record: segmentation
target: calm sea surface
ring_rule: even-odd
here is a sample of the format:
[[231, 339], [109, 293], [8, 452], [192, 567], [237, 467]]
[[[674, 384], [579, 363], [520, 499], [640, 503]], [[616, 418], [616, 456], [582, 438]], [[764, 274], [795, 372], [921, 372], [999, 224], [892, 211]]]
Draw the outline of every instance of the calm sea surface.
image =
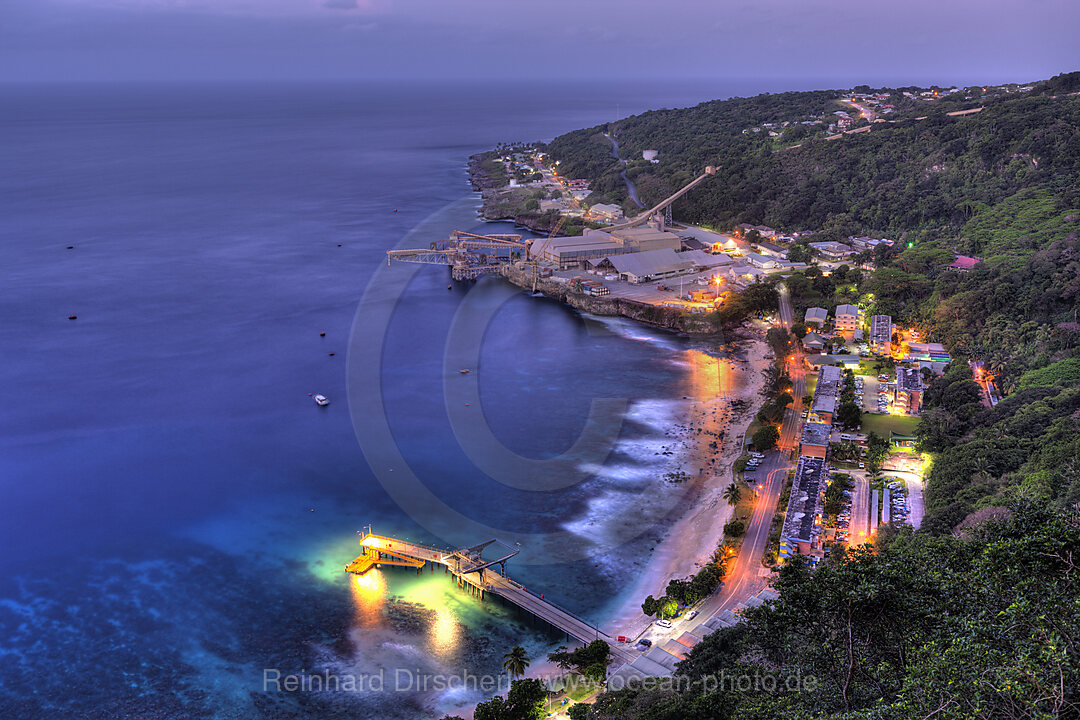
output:
[[[364, 525], [446, 547], [499, 538], [523, 545], [510, 574], [588, 619], [601, 620], [632, 582], [682, 491], [660, 478], [679, 459], [666, 432], [690, 398], [712, 398], [720, 389], [713, 348], [616, 320], [594, 321], [491, 280], [452, 286], [445, 268], [385, 264], [384, 250], [400, 243], [422, 247], [456, 228], [480, 230], [464, 168], [467, 156], [502, 141], [541, 139], [652, 107], [685, 105], [754, 88], [588, 85], [543, 88], [414, 86], [6, 87], [0, 97], [0, 718], [436, 717], [486, 697], [473, 689], [407, 688], [409, 675], [498, 673], [502, 654], [518, 643], [540, 658], [561, 638], [510, 607], [463, 593], [441, 573], [385, 569], [356, 580], [342, 573]], [[385, 677], [385, 687], [361, 693], [266, 693], [264, 670]], [[595, 399], [600, 439], [576, 447]], [[316, 408], [308, 393], [329, 395], [331, 406]]]

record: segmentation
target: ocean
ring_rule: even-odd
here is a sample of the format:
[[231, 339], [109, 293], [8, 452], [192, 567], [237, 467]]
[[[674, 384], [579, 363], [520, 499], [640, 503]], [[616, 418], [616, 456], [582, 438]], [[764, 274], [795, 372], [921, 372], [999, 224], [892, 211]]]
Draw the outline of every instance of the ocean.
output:
[[[597, 624], [622, 601], [687, 490], [662, 478], [682, 465], [671, 429], [691, 400], [716, 396], [722, 349], [614, 318], [590, 318], [492, 279], [453, 284], [445, 267], [385, 264], [389, 247], [422, 247], [454, 230], [514, 232], [508, 224], [480, 224], [464, 167], [468, 156], [504, 141], [543, 139], [625, 114], [757, 90], [680, 84], [564, 83], [547, 87], [415, 84], [6, 86], [0, 111], [0, 718], [434, 718], [466, 708], [492, 694], [452, 677], [498, 675], [503, 654], [519, 643], [538, 661], [565, 638], [512, 607], [463, 592], [441, 572], [383, 568], [358, 580], [344, 573], [363, 527], [451, 548], [498, 538], [522, 549], [507, 565], [511, 576]], [[383, 679], [351, 691], [281, 690], [273, 674]], [[328, 395], [331, 405], [316, 408], [310, 393]], [[439, 688], [418, 678], [452, 678]]]

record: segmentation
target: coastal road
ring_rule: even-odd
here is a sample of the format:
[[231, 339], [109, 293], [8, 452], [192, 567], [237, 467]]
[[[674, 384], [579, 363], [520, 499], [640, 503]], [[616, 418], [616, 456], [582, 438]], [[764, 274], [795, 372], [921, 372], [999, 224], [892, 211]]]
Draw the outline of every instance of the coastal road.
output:
[[757, 474], [764, 477], [755, 507], [739, 553], [725, 578], [719, 591], [705, 602], [700, 609], [701, 622], [723, 610], [732, 608], [758, 593], [766, 587], [768, 574], [761, 562], [767, 543], [772, 520], [789, 465], [785, 457], [779, 451], [771, 451]]
[[[786, 359], [787, 369], [793, 384], [792, 394], [795, 401], [788, 408], [781, 426], [779, 447], [792, 453], [797, 452], [803, 406], [802, 399], [806, 392], [806, 371], [801, 350], [797, 349]], [[778, 286], [779, 302], [779, 317], [782, 325], [789, 333], [795, 319], [789, 291], [783, 283]]]
[[[787, 411], [781, 427], [781, 436], [778, 448], [770, 452], [752, 478], [744, 475], [753, 490], [759, 493], [740, 551], [729, 571], [720, 590], [703, 604], [700, 614], [707, 618], [723, 610], [730, 609], [757, 594], [766, 587], [769, 574], [761, 563], [767, 544], [779, 498], [788, 471], [792, 466], [790, 459], [793, 450], [797, 448], [801, 423], [802, 397], [806, 393], [805, 374], [801, 352], [795, 351], [785, 362], [792, 378], [794, 402]], [[780, 284], [779, 318], [782, 325], [790, 330], [793, 320], [793, 310], [788, 289]]]

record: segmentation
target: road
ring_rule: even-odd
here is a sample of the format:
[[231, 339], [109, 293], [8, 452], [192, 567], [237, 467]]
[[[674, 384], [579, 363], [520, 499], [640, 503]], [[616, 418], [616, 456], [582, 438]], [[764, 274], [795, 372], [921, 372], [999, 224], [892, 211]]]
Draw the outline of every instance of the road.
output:
[[700, 609], [700, 617], [696, 622], [701, 622], [723, 610], [733, 608], [766, 588], [767, 576], [761, 561], [767, 542], [780, 493], [790, 465], [780, 451], [771, 451], [757, 472], [765, 478], [739, 553], [729, 570], [718, 593], [707, 599]]
[[[797, 453], [801, 423], [801, 415], [803, 408], [802, 399], [806, 392], [806, 371], [801, 350], [796, 349], [787, 362], [787, 369], [792, 381], [794, 402], [785, 414], [781, 429], [780, 448], [791, 452], [793, 457]], [[789, 291], [783, 283], [778, 288], [780, 321], [784, 328], [790, 331], [794, 321], [794, 314]]]
[[[769, 452], [756, 472], [743, 475], [759, 494], [739, 554], [730, 568], [718, 593], [707, 600], [700, 609], [700, 615], [705, 619], [723, 610], [732, 608], [757, 594], [766, 587], [768, 574], [761, 562], [768, 540], [779, 497], [788, 471], [793, 466], [790, 460], [791, 450], [797, 449], [801, 422], [802, 398], [806, 391], [805, 378], [801, 352], [796, 351], [787, 361], [788, 370], [792, 377], [794, 402], [787, 411], [781, 428], [781, 436], [778, 449]], [[780, 285], [779, 315], [781, 324], [790, 331], [793, 321], [793, 309], [787, 287]]]
[[[635, 184], [629, 178], [626, 173], [625, 168], [619, 173], [626, 186], [629, 198], [641, 209], [645, 207], [639, 200]], [[613, 145], [612, 154], [614, 158], [625, 164], [619, 154], [619, 147], [617, 142], [614, 137], [610, 135], [605, 135]]]

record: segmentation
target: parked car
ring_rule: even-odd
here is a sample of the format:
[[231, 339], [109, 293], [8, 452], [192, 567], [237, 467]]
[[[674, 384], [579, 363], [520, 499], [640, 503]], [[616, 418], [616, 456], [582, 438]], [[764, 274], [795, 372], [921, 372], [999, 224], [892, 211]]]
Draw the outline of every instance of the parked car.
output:
[[671, 621], [664, 619], [658, 619], [654, 624], [658, 626], [664, 628], [669, 628], [673, 627]]
[[691, 620], [695, 618], [698, 614], [698, 610], [691, 610], [687, 613], [686, 618]]

